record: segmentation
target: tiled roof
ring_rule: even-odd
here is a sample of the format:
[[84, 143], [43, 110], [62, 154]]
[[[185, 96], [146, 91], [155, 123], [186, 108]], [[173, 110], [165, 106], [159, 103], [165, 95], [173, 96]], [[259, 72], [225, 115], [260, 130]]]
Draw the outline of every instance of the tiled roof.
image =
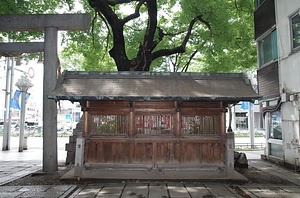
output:
[[96, 72], [74, 71], [65, 71], [62, 76], [58, 79], [57, 84], [55, 88], [48, 98], [58, 100], [68, 100], [72, 101], [89, 100], [215, 100], [232, 101], [236, 102], [241, 101], [253, 101], [261, 97], [253, 91], [249, 80], [247, 80], [243, 74], [231, 73], [178, 73], [156, 72]]

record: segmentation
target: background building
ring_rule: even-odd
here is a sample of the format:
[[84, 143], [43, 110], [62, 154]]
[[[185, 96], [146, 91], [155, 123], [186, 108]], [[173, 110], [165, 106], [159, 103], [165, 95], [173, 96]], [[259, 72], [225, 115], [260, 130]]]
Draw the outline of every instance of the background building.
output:
[[255, 29], [255, 38], [257, 43], [258, 59], [258, 71], [257, 69], [259, 94], [263, 96], [262, 102], [263, 108], [263, 113], [265, 122], [267, 139], [267, 145], [265, 153], [268, 158], [285, 162], [291, 164], [297, 164], [299, 157], [299, 137], [300, 79], [300, 18], [299, 14], [300, 8], [300, 0], [291, 0], [287, 1], [277, 0], [256, 0], [256, 9], [254, 13]]
[[[29, 89], [30, 96], [28, 97], [26, 105], [25, 118], [25, 124], [26, 130], [38, 129], [39, 134], [41, 134], [41, 130], [43, 123], [42, 113], [43, 109], [42, 107], [43, 101], [43, 65], [35, 60], [32, 61], [19, 64], [21, 65], [16, 65], [14, 61], [14, 71], [12, 76], [10, 71], [8, 76], [13, 78], [9, 78], [9, 88], [12, 82], [12, 89], [10, 97], [13, 98], [16, 90], [19, 89], [14, 85], [20, 77], [24, 72], [30, 76], [30, 80], [35, 85]], [[66, 131], [75, 128], [76, 124], [80, 119], [81, 115], [81, 108], [79, 103], [72, 103], [68, 101], [62, 101], [57, 105], [58, 111], [58, 127], [59, 131]], [[0, 135], [3, 130], [3, 125], [5, 109], [5, 105], [6, 85], [8, 58], [1, 57], [0, 60]], [[10, 108], [11, 114], [10, 114], [12, 134], [18, 135], [18, 128], [20, 120], [20, 109]], [[10, 69], [11, 67], [11, 60], [10, 62]], [[7, 91], [10, 92], [10, 89]], [[20, 104], [20, 100], [18, 103]]]
[[[260, 130], [264, 130], [264, 126], [263, 126], [261, 113], [259, 104], [253, 104], [246, 102], [241, 102], [237, 104], [232, 108], [232, 123], [231, 127], [234, 132], [249, 132], [250, 128], [250, 125], [253, 124], [253, 130], [256, 131]], [[249, 116], [252, 112], [253, 117], [252, 121]]]

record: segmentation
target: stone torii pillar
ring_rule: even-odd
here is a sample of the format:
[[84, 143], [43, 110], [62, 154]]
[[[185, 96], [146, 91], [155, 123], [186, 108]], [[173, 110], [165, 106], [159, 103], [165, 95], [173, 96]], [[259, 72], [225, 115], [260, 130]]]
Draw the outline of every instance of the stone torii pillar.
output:
[[[17, 42], [13, 43], [0, 43], [0, 56], [11, 57], [15, 57], [23, 53], [42, 52], [44, 51], [44, 43], [42, 42]], [[2, 150], [9, 150], [10, 148], [10, 131], [7, 127], [7, 120], [3, 120], [5, 121], [5, 124], [3, 136], [3, 141]], [[6, 90], [6, 95], [5, 99], [6, 103], [10, 102], [7, 97], [8, 90]], [[5, 109], [6, 107], [5, 114], [10, 110], [7, 109], [7, 105], [6, 104]], [[12, 79], [11, 79], [9, 84], [13, 83], [12, 82]], [[6, 80], [6, 84], [10, 81]], [[7, 115], [5, 115], [4, 119], [8, 116]], [[9, 74], [8, 76], [5, 78], [9, 78]], [[11, 96], [12, 94], [13, 93], [8, 94]]]
[[0, 15], [0, 31], [5, 32], [16, 31], [44, 31], [44, 74], [43, 97], [43, 172], [53, 172], [58, 169], [57, 146], [57, 105], [55, 101], [48, 99], [48, 96], [55, 87], [57, 79], [57, 43], [58, 31], [63, 30], [85, 30], [89, 29], [90, 23], [90, 15], [86, 14], [53, 14], [31, 15], [19, 14], [21, 15]]

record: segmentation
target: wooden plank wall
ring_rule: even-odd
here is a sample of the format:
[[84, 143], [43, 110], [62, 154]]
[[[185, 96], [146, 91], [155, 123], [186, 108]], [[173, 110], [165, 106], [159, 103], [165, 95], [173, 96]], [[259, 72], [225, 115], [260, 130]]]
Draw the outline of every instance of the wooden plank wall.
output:
[[85, 155], [86, 157], [86, 162], [91, 163], [106, 163], [135, 164], [140, 164], [175, 163], [193, 163], [206, 164], [213, 163], [215, 164], [224, 162], [224, 143], [217, 139], [216, 140], [196, 141], [183, 140], [169, 141], [163, 141], [152, 139], [148, 142], [144, 141], [134, 140], [133, 144], [129, 139], [126, 143], [123, 139], [118, 138], [110, 141], [107, 139], [95, 138], [87, 142]]
[[[180, 102], [175, 101], [159, 102], [135, 102], [131, 103], [127, 101], [116, 102], [108, 101], [102, 102], [99, 101], [95, 102], [91, 102], [85, 107], [86, 122], [89, 123], [90, 118], [89, 114], [125, 114], [129, 116], [129, 132], [125, 135], [109, 136], [93, 135], [89, 128], [88, 123], [85, 128], [84, 135], [86, 137], [85, 158], [85, 163], [103, 163], [126, 164], [142, 164], [151, 165], [155, 167], [159, 164], [217, 164], [224, 163], [225, 157], [225, 108], [222, 102]], [[135, 134], [134, 129], [135, 115], [154, 114], [161, 114], [164, 113], [173, 115], [174, 129], [173, 135], [160, 135], [156, 136], [146, 135], [139, 135]], [[218, 119], [219, 124], [216, 128], [220, 129], [219, 133], [211, 135], [198, 135], [186, 136], [181, 133], [181, 115], [217, 115], [221, 117]]]

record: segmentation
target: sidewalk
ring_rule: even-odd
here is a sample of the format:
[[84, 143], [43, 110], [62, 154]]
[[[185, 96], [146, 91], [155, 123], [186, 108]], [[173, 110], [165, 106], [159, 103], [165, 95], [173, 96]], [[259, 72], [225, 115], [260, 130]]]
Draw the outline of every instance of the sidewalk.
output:
[[[284, 179], [291, 182], [291, 185], [273, 184], [235, 184], [216, 182], [192, 181], [147, 181], [143, 182], [139, 181], [131, 182], [118, 181], [112, 182], [97, 182], [86, 185], [56, 185], [12, 186], [4, 186], [6, 183], [32, 173], [38, 170], [41, 170], [42, 152], [41, 148], [32, 148], [20, 154], [16, 148], [9, 151], [0, 151], [0, 197], [64, 197], [101, 197], [110, 198], [115, 197], [126, 198], [131, 197], [144, 198], [155, 198], [159, 197], [170, 198], [176, 198], [217, 197], [281, 197], [299, 197], [300, 191], [300, 175], [292, 171], [288, 171], [276, 165], [263, 161], [259, 160], [261, 151], [249, 151], [245, 152], [249, 160], [249, 165], [267, 173]], [[64, 153], [64, 150], [59, 148], [59, 153]]]

